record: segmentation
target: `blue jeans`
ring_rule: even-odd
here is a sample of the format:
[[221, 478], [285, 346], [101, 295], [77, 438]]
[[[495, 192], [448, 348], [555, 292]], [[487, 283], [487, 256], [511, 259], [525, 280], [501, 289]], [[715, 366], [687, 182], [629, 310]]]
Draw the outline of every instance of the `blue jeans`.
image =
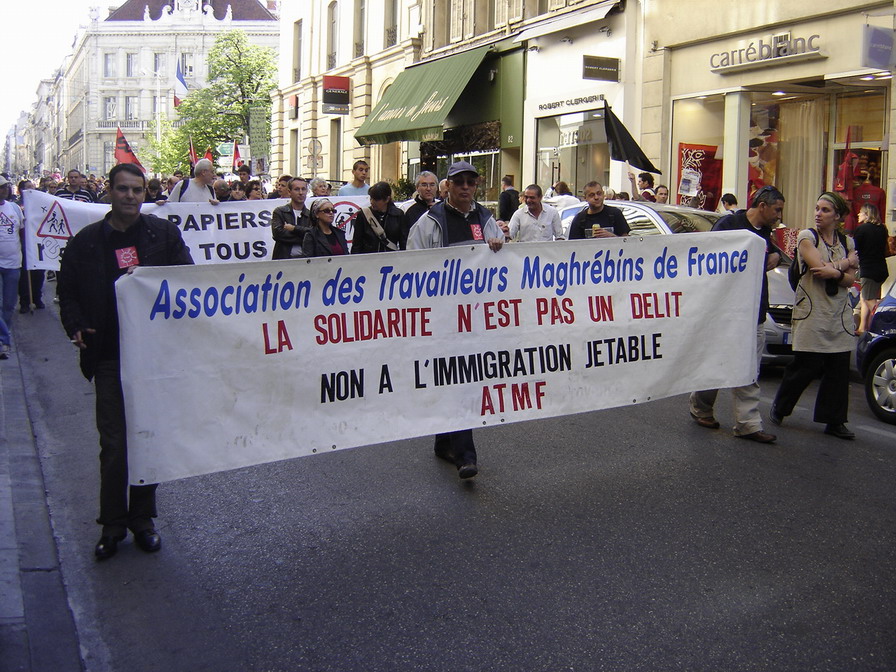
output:
[[11, 321], [17, 299], [18, 284], [20, 272], [20, 268], [0, 268], [0, 345], [10, 345], [10, 341]]

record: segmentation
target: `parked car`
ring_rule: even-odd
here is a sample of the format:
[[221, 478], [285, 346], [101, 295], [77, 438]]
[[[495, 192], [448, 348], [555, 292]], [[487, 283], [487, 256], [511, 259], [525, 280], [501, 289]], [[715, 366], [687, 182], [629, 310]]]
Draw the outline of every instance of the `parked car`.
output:
[[[606, 201], [606, 204], [620, 209], [631, 229], [630, 235], [662, 235], [695, 232], [709, 232], [722, 214], [683, 206], [637, 201]], [[792, 360], [791, 325], [794, 291], [790, 286], [788, 278], [790, 258], [780, 250], [781, 258], [778, 266], [767, 273], [769, 288], [769, 308], [765, 325], [766, 344], [761, 359], [761, 366], [784, 366]], [[565, 208], [560, 212], [565, 237], [573, 217], [587, 204], [583, 203], [578, 206]]]
[[873, 413], [880, 419], [890, 424], [896, 424], [896, 282], [893, 282], [872, 317], [869, 329], [858, 340], [856, 354], [857, 367], [864, 381], [866, 399]]

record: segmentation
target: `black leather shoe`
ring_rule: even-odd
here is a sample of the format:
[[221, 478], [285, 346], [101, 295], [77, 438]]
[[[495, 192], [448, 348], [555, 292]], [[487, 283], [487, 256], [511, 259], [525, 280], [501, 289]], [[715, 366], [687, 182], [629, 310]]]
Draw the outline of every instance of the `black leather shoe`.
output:
[[161, 539], [159, 534], [153, 529], [149, 529], [134, 533], [134, 539], [137, 546], [146, 553], [151, 553], [159, 551], [161, 548]]
[[101, 538], [95, 547], [95, 557], [99, 560], [105, 560], [111, 558], [117, 553], [118, 547], [118, 542], [124, 540], [126, 535], [122, 534], [121, 535], [109, 536], [102, 536]]
[[468, 479], [474, 477], [478, 474], [478, 468], [476, 464], [471, 463], [467, 463], [462, 465], [458, 467], [458, 475], [460, 479]]
[[34, 304], [36, 309], [45, 309], [45, 304], [42, 302], [37, 302]]
[[850, 440], [855, 440], [855, 434], [848, 429], [844, 423], [840, 423], [838, 424], [827, 424], [824, 430], [825, 434], [831, 435], [841, 439]]
[[29, 306], [21, 305], [19, 309], [19, 313], [21, 314], [25, 314], [29, 312], [30, 310]]
[[781, 426], [784, 420], [784, 417], [780, 415], [774, 405], [769, 409], [769, 418], [772, 423], [777, 426]]

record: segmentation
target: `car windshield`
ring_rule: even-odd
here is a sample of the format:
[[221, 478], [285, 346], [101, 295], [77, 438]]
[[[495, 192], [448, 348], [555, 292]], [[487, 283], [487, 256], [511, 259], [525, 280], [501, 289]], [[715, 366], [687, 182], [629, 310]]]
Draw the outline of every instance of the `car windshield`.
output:
[[691, 210], [668, 209], [660, 206], [650, 206], [662, 217], [673, 233], [694, 232], [706, 232], [711, 231], [714, 224], [720, 218], [719, 214], [706, 211], [706, 212]]

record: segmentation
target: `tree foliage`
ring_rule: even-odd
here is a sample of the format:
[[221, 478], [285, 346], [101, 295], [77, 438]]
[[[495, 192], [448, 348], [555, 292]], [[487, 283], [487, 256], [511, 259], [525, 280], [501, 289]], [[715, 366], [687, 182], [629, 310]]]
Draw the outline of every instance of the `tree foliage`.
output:
[[209, 76], [205, 88], [191, 91], [176, 110], [181, 123], [163, 122], [162, 142], [157, 148], [154, 134], [148, 143], [156, 155], [150, 162], [156, 172], [171, 172], [178, 167], [182, 169], [188, 166], [189, 143], [191, 136], [197, 155], [201, 158], [209, 147], [217, 159], [216, 146], [223, 142], [242, 141], [249, 131], [249, 111], [251, 107], [261, 107], [268, 122], [267, 134], [270, 138], [271, 93], [276, 87], [276, 55], [274, 50], [251, 44], [243, 30], [233, 30], [219, 35], [209, 53]]

